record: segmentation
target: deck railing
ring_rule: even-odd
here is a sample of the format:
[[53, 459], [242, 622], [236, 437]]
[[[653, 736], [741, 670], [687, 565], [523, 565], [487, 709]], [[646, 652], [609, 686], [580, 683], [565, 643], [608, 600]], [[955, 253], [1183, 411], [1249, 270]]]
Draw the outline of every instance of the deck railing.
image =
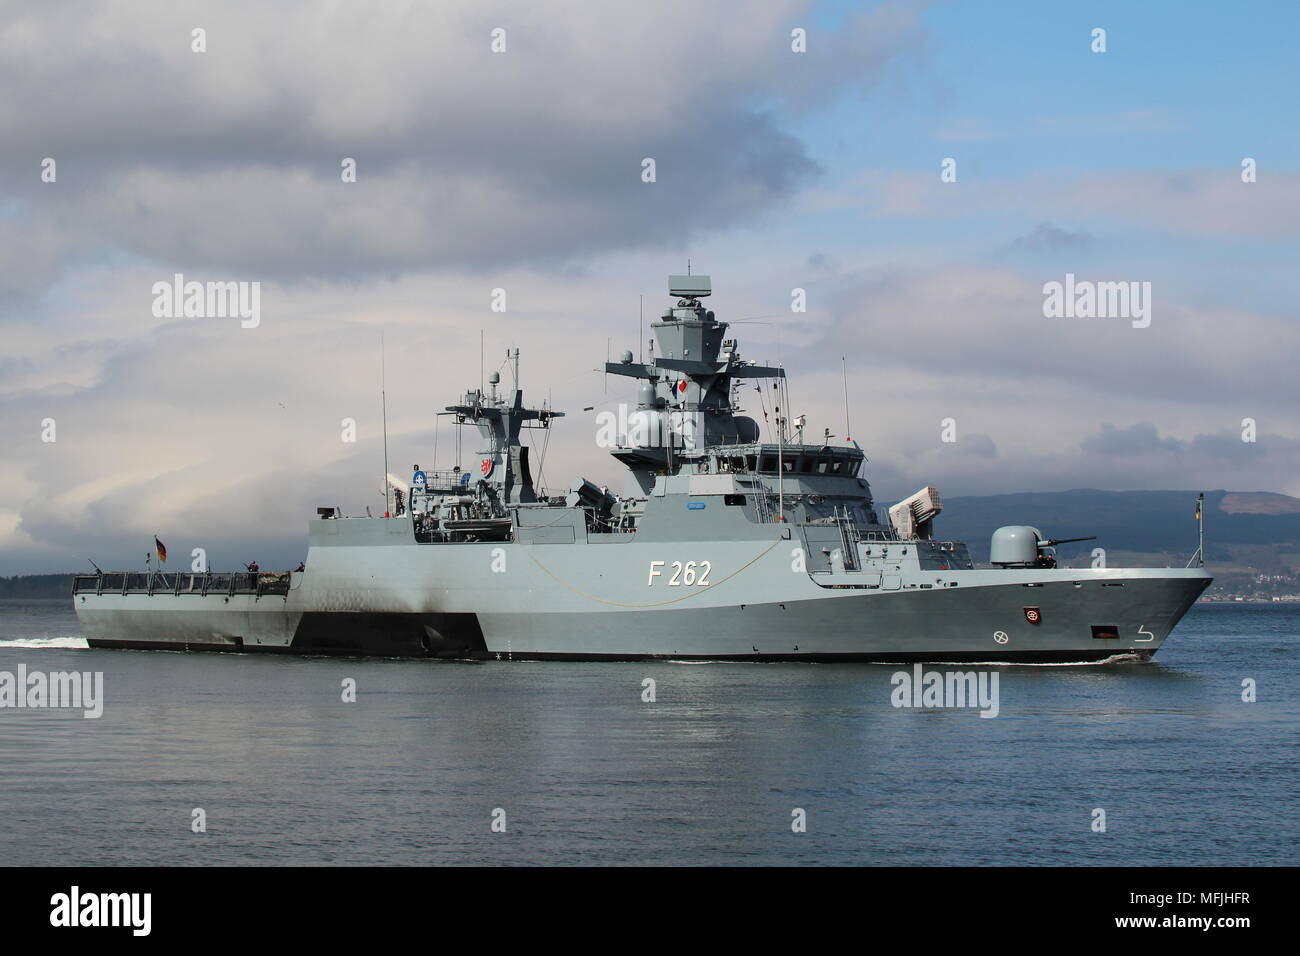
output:
[[91, 575], [76, 575], [73, 581], [73, 594], [117, 594], [180, 595], [184, 594], [233, 596], [237, 594], [268, 595], [287, 595], [290, 587], [290, 572], [239, 572], [231, 573], [211, 572], [199, 573], [154, 571], [150, 572], [107, 572]]

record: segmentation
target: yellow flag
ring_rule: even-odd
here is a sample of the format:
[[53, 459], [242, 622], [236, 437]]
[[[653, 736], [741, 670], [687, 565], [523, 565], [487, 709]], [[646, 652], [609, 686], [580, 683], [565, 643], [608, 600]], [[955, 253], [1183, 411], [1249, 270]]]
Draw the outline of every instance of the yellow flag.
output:
[[160, 563], [165, 563], [167, 559], [167, 552], [164, 544], [155, 535], [155, 542], [157, 555]]

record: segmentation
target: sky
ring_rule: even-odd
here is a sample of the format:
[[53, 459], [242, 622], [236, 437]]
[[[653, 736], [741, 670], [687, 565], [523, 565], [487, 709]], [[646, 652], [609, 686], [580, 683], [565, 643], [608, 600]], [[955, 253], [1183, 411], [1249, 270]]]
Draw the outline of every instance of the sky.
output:
[[[844, 363], [852, 430], [881, 506], [929, 484], [946, 496], [1082, 488], [1300, 492], [1300, 422], [1296, 262], [1300, 261], [1299, 65], [1293, 49], [1300, 11], [1294, 4], [957, 2], [659, 2], [652, 4], [440, 2], [0, 2], [0, 575], [142, 565], [155, 534], [183, 559], [201, 546], [215, 569], [296, 564], [316, 506], [383, 511], [383, 393], [391, 474], [456, 464], [453, 428], [435, 414], [503, 362], [518, 347], [525, 398], [566, 412], [546, 438], [542, 482], [563, 491], [578, 474], [620, 489], [622, 468], [596, 445], [596, 411], [635, 401], [635, 383], [599, 373], [668, 304], [666, 276], [687, 269], [713, 276], [711, 307], [739, 341], [742, 356], [788, 368], [792, 412], [844, 440]], [[259, 319], [157, 315], [155, 283], [186, 281], [259, 283]], [[1149, 319], [1047, 315], [1045, 285], [1080, 281], [1135, 283], [1149, 291]], [[459, 463], [471, 466], [476, 443], [465, 435]]]

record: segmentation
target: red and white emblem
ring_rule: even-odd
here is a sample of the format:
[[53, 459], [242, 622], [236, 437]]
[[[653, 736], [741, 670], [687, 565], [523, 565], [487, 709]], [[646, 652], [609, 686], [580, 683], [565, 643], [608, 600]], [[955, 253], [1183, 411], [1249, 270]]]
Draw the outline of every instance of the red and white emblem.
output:
[[1039, 607], [1025, 607], [1024, 612], [1026, 620], [1031, 624], [1037, 624], [1041, 622], [1041, 612]]
[[480, 471], [484, 478], [490, 477], [495, 468], [495, 458], [486, 458], [481, 461]]

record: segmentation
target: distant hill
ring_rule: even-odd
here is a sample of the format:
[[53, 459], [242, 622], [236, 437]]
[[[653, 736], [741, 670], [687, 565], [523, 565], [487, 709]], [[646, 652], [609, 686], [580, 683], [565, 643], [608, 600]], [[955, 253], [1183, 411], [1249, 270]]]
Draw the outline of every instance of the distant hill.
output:
[[1234, 514], [1295, 514], [1300, 511], [1300, 499], [1281, 494], [1264, 492], [1244, 493], [1227, 492], [1219, 503], [1220, 510]]

